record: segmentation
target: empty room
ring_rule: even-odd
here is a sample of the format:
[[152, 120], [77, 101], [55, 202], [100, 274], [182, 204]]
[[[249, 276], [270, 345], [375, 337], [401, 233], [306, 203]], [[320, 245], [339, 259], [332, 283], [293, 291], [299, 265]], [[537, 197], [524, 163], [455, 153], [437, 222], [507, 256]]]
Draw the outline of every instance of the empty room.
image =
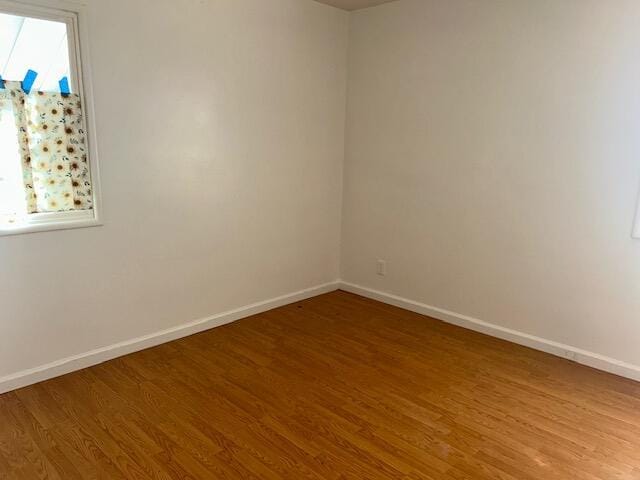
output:
[[640, 480], [640, 2], [636, 0], [0, 0], [0, 480]]

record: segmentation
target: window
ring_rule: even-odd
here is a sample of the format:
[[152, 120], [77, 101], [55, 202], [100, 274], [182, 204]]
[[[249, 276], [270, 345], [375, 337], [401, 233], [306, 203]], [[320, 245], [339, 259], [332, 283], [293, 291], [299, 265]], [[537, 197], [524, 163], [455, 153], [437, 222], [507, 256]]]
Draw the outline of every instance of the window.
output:
[[[0, 0], [0, 235], [91, 226], [99, 224], [97, 212], [98, 195], [97, 160], [95, 136], [91, 121], [93, 113], [87, 74], [83, 75], [82, 62], [86, 60], [86, 44], [80, 50], [80, 41], [86, 37], [79, 29], [83, 13], [81, 8], [71, 11], [32, 5], [16, 1]], [[39, 0], [46, 5], [49, 0]]]

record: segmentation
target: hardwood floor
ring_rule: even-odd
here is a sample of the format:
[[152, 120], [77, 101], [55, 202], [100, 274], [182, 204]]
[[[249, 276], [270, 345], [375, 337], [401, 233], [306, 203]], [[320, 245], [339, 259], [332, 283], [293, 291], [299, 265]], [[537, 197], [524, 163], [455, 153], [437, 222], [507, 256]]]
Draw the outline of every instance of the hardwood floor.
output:
[[563, 360], [343, 292], [335, 292], [243, 320], [237, 323], [0, 396], [0, 479], [373, 479], [623, 480], [640, 478], [640, 384], [583, 367]]

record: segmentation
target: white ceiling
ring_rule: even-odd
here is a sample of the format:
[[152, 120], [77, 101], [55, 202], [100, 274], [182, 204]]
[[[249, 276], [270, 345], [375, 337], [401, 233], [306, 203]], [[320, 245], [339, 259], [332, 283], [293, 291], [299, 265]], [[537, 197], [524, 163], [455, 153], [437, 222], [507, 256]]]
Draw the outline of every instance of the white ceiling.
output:
[[366, 8], [390, 2], [396, 0], [316, 0], [316, 1], [346, 10], [350, 11], [355, 10]]
[[69, 55], [66, 26], [64, 23], [17, 16], [0, 13], [0, 75], [4, 80], [15, 81], [23, 80], [27, 71], [31, 69], [37, 72], [38, 76], [33, 86], [34, 90], [55, 91], [59, 90], [58, 81], [64, 76], [69, 76]]

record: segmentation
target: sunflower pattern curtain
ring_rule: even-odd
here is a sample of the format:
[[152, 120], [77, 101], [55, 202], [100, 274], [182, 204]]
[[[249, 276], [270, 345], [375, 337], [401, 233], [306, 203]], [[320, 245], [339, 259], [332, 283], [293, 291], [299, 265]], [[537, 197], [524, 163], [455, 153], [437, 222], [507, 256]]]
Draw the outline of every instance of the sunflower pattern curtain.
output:
[[8, 114], [14, 117], [18, 136], [17, 140], [22, 164], [23, 180], [25, 191], [26, 211], [30, 213], [55, 212], [92, 209], [92, 190], [89, 166], [87, 155], [87, 142], [82, 120], [82, 107], [79, 95], [48, 92], [34, 92], [27, 94], [22, 90], [21, 82], [5, 81], [5, 89], [0, 89], [0, 116]]

